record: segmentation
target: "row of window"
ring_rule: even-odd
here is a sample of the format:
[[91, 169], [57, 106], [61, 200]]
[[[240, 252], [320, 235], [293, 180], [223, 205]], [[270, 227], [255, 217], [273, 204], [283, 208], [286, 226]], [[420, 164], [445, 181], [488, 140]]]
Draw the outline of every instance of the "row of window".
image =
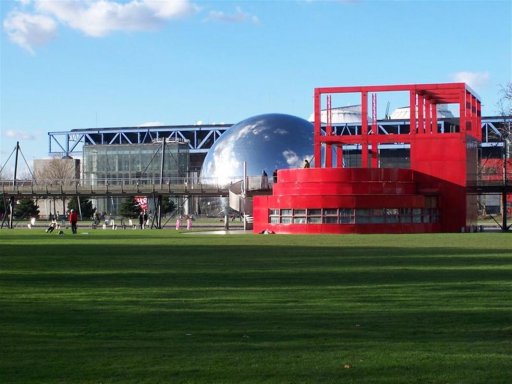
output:
[[322, 209], [269, 209], [269, 223], [274, 224], [379, 224], [414, 223], [437, 223], [439, 220], [439, 213], [437, 208], [374, 208], [370, 209], [352, 208], [324, 208]]

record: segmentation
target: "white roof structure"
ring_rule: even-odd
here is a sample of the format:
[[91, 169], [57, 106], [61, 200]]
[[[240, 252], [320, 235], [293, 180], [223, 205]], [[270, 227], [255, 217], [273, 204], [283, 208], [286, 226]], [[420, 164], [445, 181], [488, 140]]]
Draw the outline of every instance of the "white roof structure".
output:
[[[411, 107], [407, 106], [406, 107], [402, 107], [395, 109], [391, 114], [389, 119], [405, 120], [410, 118], [410, 108]], [[447, 106], [445, 105], [437, 105], [437, 117], [440, 118], [453, 118], [454, 116], [452, 112], [448, 110]]]
[[[360, 124], [362, 120], [362, 110], [361, 105], [352, 105], [348, 106], [338, 107], [331, 109], [331, 122], [333, 125], [344, 124]], [[409, 106], [396, 108], [390, 115], [390, 119], [399, 120], [408, 120], [410, 117], [410, 110]], [[437, 114], [438, 118], [454, 118], [453, 114], [446, 105], [437, 105]], [[327, 110], [321, 110], [321, 124], [327, 124]], [[314, 112], [309, 117], [309, 122], [314, 122]], [[372, 118], [368, 117], [369, 121]]]
[[[361, 105], [353, 105], [351, 106], [337, 107], [331, 109], [331, 119], [332, 124], [361, 123], [362, 119], [361, 114]], [[327, 110], [321, 110], [321, 123], [326, 125], [327, 121]], [[313, 123], [314, 120], [314, 113], [312, 113], [308, 120]]]

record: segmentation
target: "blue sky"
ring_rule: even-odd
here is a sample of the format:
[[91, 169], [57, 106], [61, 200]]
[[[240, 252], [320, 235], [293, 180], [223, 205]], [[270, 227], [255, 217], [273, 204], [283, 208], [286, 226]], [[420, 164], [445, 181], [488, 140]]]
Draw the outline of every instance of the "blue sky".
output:
[[[512, 80], [512, 1], [504, 1], [367, 1], [363, 0], [295, 1], [78, 0], [0, 0], [1, 37], [0, 48], [0, 166], [4, 165], [18, 140], [27, 160], [48, 157], [48, 132], [79, 128], [133, 126], [149, 123], [180, 124], [236, 122], [260, 113], [279, 112], [308, 118], [313, 108], [313, 91], [315, 87], [414, 83], [467, 82], [483, 100], [483, 115], [497, 115], [500, 87]], [[382, 103], [390, 102], [392, 109], [403, 106], [400, 101], [379, 96], [379, 114], [384, 114]], [[338, 101], [348, 105], [350, 100]]]

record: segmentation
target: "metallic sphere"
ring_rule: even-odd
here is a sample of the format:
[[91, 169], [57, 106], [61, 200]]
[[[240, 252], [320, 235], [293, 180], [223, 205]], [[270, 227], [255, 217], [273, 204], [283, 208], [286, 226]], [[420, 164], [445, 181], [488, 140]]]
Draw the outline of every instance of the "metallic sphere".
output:
[[246, 162], [247, 176], [260, 176], [264, 170], [270, 177], [275, 169], [297, 168], [302, 167], [305, 159], [311, 160], [313, 156], [313, 125], [305, 119], [285, 114], [263, 114], [246, 119], [233, 126], [222, 135], [210, 149], [203, 163], [201, 174], [201, 179], [217, 180], [220, 184], [229, 183], [243, 178], [243, 163]]

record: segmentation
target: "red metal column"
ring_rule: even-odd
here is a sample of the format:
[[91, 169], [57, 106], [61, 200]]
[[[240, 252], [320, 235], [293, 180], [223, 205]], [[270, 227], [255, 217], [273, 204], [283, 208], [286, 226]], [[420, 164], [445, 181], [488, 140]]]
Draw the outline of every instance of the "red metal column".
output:
[[378, 130], [377, 107], [377, 94], [372, 92], [372, 136], [373, 140], [371, 140], [372, 149], [370, 153], [371, 153], [371, 164], [372, 168], [378, 168], [378, 158], [379, 154], [378, 147], [378, 143], [376, 138], [379, 134]]
[[321, 167], [321, 107], [321, 92], [317, 89], [315, 89], [314, 94], [314, 167]]
[[425, 113], [425, 117], [426, 133], [428, 134], [432, 134], [432, 121], [431, 117], [432, 105], [430, 98], [428, 96], [426, 97], [425, 98], [425, 108], [426, 106]]
[[474, 100], [472, 94], [466, 91], [467, 109], [468, 125], [469, 129], [469, 133], [473, 136], [475, 136], [476, 132], [474, 124], [475, 120], [474, 119], [474, 109], [473, 104]]
[[470, 94], [472, 102], [471, 108], [472, 126], [473, 136], [477, 138], [479, 140], [481, 140], [481, 125], [479, 120], [480, 112], [480, 107], [479, 109], [480, 104], [478, 99], [474, 95]]
[[420, 134], [424, 134], [425, 132], [424, 110], [424, 104], [425, 100], [424, 95], [420, 93], [419, 95], [418, 93], [418, 133]]
[[361, 91], [362, 119], [362, 132], [361, 136], [362, 140], [361, 145], [362, 146], [361, 153], [361, 167], [365, 167], [365, 168], [369, 166], [368, 157], [368, 99], [367, 97], [369, 92], [365, 91]]
[[460, 118], [459, 119], [460, 129], [460, 133], [462, 134], [466, 134], [466, 104], [466, 91], [465, 89], [460, 92], [459, 107], [459, 114]]
[[[326, 115], [327, 119], [326, 130], [326, 136], [332, 136], [332, 112], [331, 95], [327, 95], [327, 104]], [[325, 168], [332, 168], [332, 145], [330, 142], [325, 144]]]
[[415, 136], [416, 132], [416, 94], [415, 90], [411, 89], [410, 92], [410, 134]]
[[472, 123], [474, 135], [475, 137], [479, 138], [479, 130], [481, 130], [481, 126], [477, 125], [478, 119], [477, 103], [478, 103], [477, 99], [473, 94], [472, 96], [472, 119], [473, 123]]
[[434, 134], [439, 134], [438, 125], [437, 105], [437, 104], [433, 103], [435, 104], [432, 104], [432, 133]]
[[481, 119], [481, 104], [479, 100], [475, 98], [476, 100], [476, 121], [475, 125], [477, 128], [477, 134], [476, 136], [479, 141], [483, 140], [482, 139]]
[[377, 97], [376, 93], [372, 93], [372, 132], [375, 136], [376, 135], [378, 134], [377, 115]]

